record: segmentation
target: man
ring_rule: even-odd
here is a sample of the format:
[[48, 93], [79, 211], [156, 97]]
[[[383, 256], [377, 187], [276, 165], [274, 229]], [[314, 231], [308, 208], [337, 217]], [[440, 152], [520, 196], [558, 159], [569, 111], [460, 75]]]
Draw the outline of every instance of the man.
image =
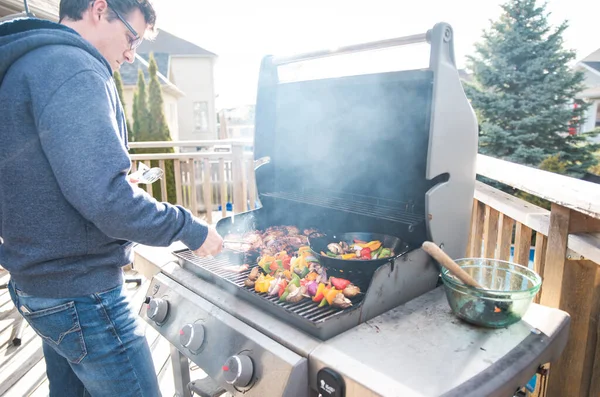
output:
[[156, 15], [148, 0], [62, 0], [60, 4], [60, 24], [28, 18], [0, 24], [0, 235], [0, 262], [11, 274], [9, 289], [15, 305], [42, 339], [51, 396], [155, 396], [160, 395], [148, 344], [136, 326], [136, 318], [122, 291], [122, 266], [130, 263], [132, 242], [166, 247], [179, 240], [200, 256], [215, 255], [222, 249], [222, 239], [213, 227], [209, 227], [184, 208], [156, 201], [125, 178], [131, 168], [127, 148], [124, 113], [111, 75], [124, 62], [133, 62], [136, 48], [144, 36], [153, 33]]

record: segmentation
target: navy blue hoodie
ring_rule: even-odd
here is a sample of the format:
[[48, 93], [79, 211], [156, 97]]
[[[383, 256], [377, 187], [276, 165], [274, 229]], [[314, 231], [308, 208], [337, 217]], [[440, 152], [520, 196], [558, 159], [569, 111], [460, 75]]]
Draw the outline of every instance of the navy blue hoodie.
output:
[[126, 126], [123, 109], [119, 100], [109, 64], [93, 46], [70, 28], [52, 22], [35, 19], [22, 19], [0, 24], [0, 238], [0, 264], [10, 272], [11, 277], [24, 292], [41, 297], [73, 297], [99, 292], [116, 286], [122, 282], [122, 266], [131, 263], [131, 242], [165, 247], [176, 241], [181, 241], [191, 249], [198, 249], [206, 238], [207, 226], [182, 207], [158, 202], [139, 188], [131, 186], [126, 179], [131, 165], [128, 154]]

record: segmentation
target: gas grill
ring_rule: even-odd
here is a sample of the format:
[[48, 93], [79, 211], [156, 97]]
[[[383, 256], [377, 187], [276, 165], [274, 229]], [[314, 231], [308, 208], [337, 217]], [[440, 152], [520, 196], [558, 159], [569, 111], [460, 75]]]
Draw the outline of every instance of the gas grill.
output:
[[[477, 145], [477, 122], [461, 86], [454, 58], [452, 28], [441, 22], [424, 34], [287, 57], [266, 56], [261, 63], [257, 100], [255, 134], [256, 182], [261, 204], [260, 208], [219, 220], [217, 229], [221, 235], [267, 229], [271, 226], [292, 225], [302, 230], [313, 228], [328, 233], [361, 231], [393, 235], [405, 241], [407, 248], [401, 255], [368, 274], [349, 279], [364, 292], [352, 300], [352, 306], [343, 310], [321, 307], [307, 299], [295, 304], [282, 302], [243, 286], [249, 272], [232, 273], [224, 268], [257, 261], [243, 254], [226, 251], [214, 258], [198, 258], [189, 249], [173, 249], [149, 287], [147, 302], [140, 310], [141, 316], [172, 343], [178, 389], [185, 395], [187, 384], [200, 395], [215, 395], [225, 391], [252, 396], [326, 396], [425, 395], [414, 390], [414, 395], [378, 367], [376, 356], [389, 354], [385, 341], [402, 344], [403, 336], [393, 333], [402, 317], [388, 317], [387, 324], [376, 325], [378, 335], [364, 336], [371, 320], [375, 322], [407, 303], [436, 291], [440, 268], [419, 248], [424, 240], [434, 241], [455, 259], [462, 256], [466, 249], [474, 189]], [[418, 43], [430, 43], [429, 68], [281, 82], [278, 71], [287, 65], [309, 63], [323, 58]], [[202, 382], [190, 382], [184, 365], [189, 357], [210, 376]], [[448, 376], [447, 384], [439, 387], [440, 394], [469, 396], [455, 383], [464, 379]], [[367, 352], [355, 349], [353, 358], [344, 356], [343, 343], [371, 345]], [[521, 374], [510, 382], [523, 381]], [[368, 361], [373, 365], [357, 370]]]

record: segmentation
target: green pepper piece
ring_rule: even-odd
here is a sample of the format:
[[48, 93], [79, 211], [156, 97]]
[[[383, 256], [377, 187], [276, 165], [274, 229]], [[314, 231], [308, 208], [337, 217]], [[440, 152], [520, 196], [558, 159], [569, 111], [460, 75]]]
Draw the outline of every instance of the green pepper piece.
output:
[[323, 298], [318, 306], [319, 308], [322, 307], [327, 306], [328, 304], [327, 300], [324, 296]]
[[391, 256], [391, 250], [387, 248], [385, 248], [381, 251], [380, 258], [386, 258]]
[[279, 299], [280, 302], [282, 302], [286, 301], [287, 296], [289, 295], [289, 291], [287, 287], [284, 292]]
[[374, 258], [376, 254], [378, 259], [379, 258], [381, 253], [383, 249], [383, 245], [382, 244], [379, 248], [371, 253], [372, 258]]
[[310, 271], [311, 270], [307, 267], [305, 267], [302, 271], [302, 272], [299, 277], [301, 279], [307, 276]]
[[292, 274], [292, 279], [289, 283], [288, 285], [291, 284], [293, 284], [297, 286], [298, 287], [300, 287], [300, 277], [295, 273]]

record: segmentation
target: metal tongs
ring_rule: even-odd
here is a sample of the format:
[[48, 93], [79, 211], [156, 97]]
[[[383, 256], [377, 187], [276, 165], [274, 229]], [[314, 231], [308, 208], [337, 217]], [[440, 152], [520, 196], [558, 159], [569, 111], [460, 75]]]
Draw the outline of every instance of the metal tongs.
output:
[[133, 183], [142, 184], [151, 184], [155, 182], [164, 176], [164, 172], [161, 168], [157, 167], [150, 168], [143, 163], [140, 163], [137, 171], [133, 173], [128, 176], [128, 180]]
[[[251, 243], [245, 242], [247, 241], [240, 240], [224, 239], [223, 242], [223, 248], [238, 253], [243, 253], [247, 252], [242, 249], [238, 249], [241, 247], [245, 245], [247, 246], [251, 246]], [[234, 245], [239, 246], [237, 250], [229, 245]]]

